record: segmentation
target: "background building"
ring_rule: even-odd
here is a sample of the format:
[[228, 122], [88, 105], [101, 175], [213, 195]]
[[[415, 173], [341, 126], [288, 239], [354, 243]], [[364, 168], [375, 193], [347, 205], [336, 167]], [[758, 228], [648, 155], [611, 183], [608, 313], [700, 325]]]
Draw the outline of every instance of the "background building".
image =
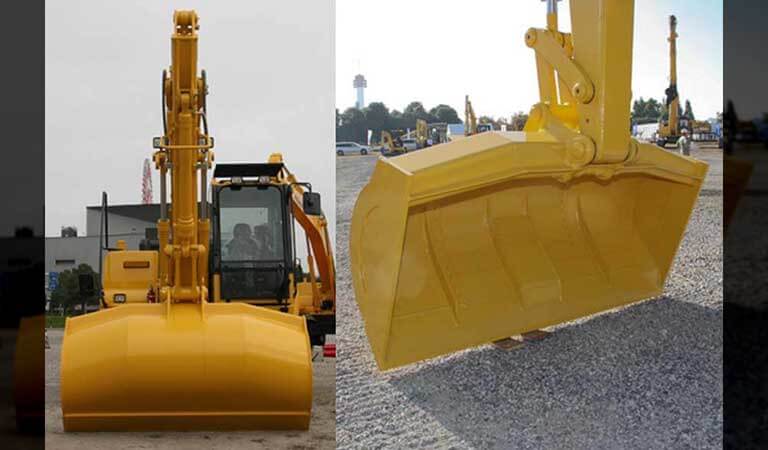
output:
[[[94, 271], [99, 272], [99, 243], [101, 219], [101, 206], [87, 206], [86, 211], [86, 236], [72, 236], [68, 233], [61, 233], [72, 237], [45, 237], [45, 246], [46, 296], [56, 287], [56, 280], [58, 273], [74, 268], [83, 263], [90, 265]], [[108, 246], [114, 248], [118, 240], [125, 240], [128, 249], [138, 249], [141, 241], [147, 237], [147, 233], [153, 234], [160, 214], [159, 204], [130, 204], [109, 206], [107, 212], [107, 218], [109, 230], [108, 241]]]

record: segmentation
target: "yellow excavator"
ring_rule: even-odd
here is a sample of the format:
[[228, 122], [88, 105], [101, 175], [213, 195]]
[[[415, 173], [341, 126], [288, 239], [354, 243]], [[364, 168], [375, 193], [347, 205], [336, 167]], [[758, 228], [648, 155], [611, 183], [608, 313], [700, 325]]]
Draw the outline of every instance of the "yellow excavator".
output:
[[681, 133], [680, 127], [679, 108], [679, 96], [677, 88], [676, 53], [676, 42], [678, 35], [676, 31], [677, 25], [677, 18], [672, 14], [669, 18], [670, 33], [668, 38], [670, 55], [670, 84], [665, 92], [666, 96], [665, 103], [667, 110], [667, 120], [660, 119], [659, 128], [656, 144], [662, 148], [669, 144], [675, 145], [680, 137]]
[[534, 105], [522, 132], [485, 132], [417, 152], [379, 161], [357, 200], [351, 221], [350, 254], [355, 296], [378, 368], [389, 369], [544, 328], [661, 294], [708, 168], [706, 163], [636, 141], [630, 137], [630, 100], [634, 2], [630, 0], [571, 0], [571, 33], [560, 32], [557, 27], [557, 2], [547, 0], [547, 28], [529, 28], [524, 42], [535, 51], [540, 101]]
[[400, 135], [402, 134], [402, 130], [397, 130], [397, 137], [393, 137], [392, 132], [386, 130], [382, 130], [381, 133], [382, 155], [387, 156], [395, 156], [407, 153], [407, 149], [403, 146], [400, 140]]
[[470, 136], [475, 134], [493, 130], [492, 125], [485, 123], [478, 123], [476, 116], [468, 95], [465, 95], [465, 127], [464, 136]]
[[417, 149], [421, 149], [426, 148], [429, 144], [429, 135], [428, 124], [426, 120], [422, 119], [416, 119], [416, 128], [415, 133], [416, 139]]
[[[208, 174], [213, 165], [213, 138], [208, 135], [206, 98], [208, 86], [204, 70], [197, 76], [198, 17], [194, 11], [175, 11], [172, 39], [172, 65], [162, 78], [164, 136], [153, 139], [155, 165], [160, 171], [160, 213], [157, 249], [128, 250], [122, 240], [106, 254], [102, 269], [103, 302], [99, 312], [67, 319], [61, 353], [61, 401], [65, 431], [236, 429], [308, 429], [312, 402], [311, 346], [335, 328], [335, 274], [330, 240], [318, 193], [288, 170], [279, 154], [271, 154], [267, 163], [215, 164], [208, 203]], [[295, 223], [302, 227], [307, 238], [308, 272], [304, 271], [296, 254]], [[171, 203], [166, 202], [169, 174]]]

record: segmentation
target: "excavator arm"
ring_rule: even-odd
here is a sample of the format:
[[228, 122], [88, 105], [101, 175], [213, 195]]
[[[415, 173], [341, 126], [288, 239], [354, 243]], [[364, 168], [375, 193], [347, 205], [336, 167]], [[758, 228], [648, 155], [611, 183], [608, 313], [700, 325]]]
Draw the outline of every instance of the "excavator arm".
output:
[[678, 35], [676, 31], [677, 23], [677, 18], [672, 14], [669, 19], [670, 33], [668, 39], [669, 43], [670, 61], [670, 84], [666, 91], [666, 105], [668, 109], [668, 115], [669, 131], [672, 136], [678, 136], [679, 120], [678, 116], [679, 98], [677, 87], [677, 59], [676, 42]]
[[[312, 252], [307, 256], [316, 263], [318, 271], [319, 277], [318, 281], [320, 286], [320, 301], [324, 300], [335, 299], [335, 282], [334, 261], [328, 234], [327, 221], [324, 216], [314, 216], [306, 213], [300, 201], [302, 192], [301, 189], [294, 188], [291, 204], [293, 213], [298, 222], [305, 232]], [[310, 270], [314, 264], [310, 261]]]
[[465, 136], [475, 135], [477, 131], [477, 120], [471, 103], [467, 94], [465, 97]]
[[[305, 209], [305, 202], [306, 184], [298, 181], [294, 174], [293, 175], [284, 164], [277, 178], [280, 182], [291, 186], [291, 207], [294, 217], [306, 234], [308, 244], [308, 257], [310, 273], [313, 284], [319, 285], [319, 290], [313, 292], [313, 302], [316, 308], [322, 308], [322, 304], [329, 301], [335, 304], [335, 267], [332, 246], [329, 237], [326, 217], [322, 214], [310, 214]], [[269, 163], [283, 163], [282, 156], [278, 154], [272, 154], [269, 159]], [[316, 264], [319, 277], [315, 279], [314, 270]]]
[[417, 148], [421, 149], [426, 147], [428, 142], [429, 136], [428, 124], [426, 120], [422, 119], [417, 119], [416, 124], [416, 132]]

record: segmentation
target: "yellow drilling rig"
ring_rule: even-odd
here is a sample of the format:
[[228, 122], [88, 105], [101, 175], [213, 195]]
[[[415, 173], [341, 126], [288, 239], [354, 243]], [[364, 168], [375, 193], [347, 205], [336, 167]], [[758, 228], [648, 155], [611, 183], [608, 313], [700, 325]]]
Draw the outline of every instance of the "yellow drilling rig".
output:
[[665, 105], [667, 110], [667, 120], [660, 119], [657, 139], [656, 144], [662, 148], [669, 144], [676, 144], [681, 135], [681, 124], [679, 114], [680, 104], [677, 86], [677, 50], [676, 43], [678, 36], [676, 29], [677, 27], [677, 18], [672, 14], [669, 18], [669, 35], [668, 40], [669, 44], [670, 72], [669, 74], [670, 84], [666, 91]]
[[[216, 164], [210, 185], [210, 205], [208, 175], [213, 165], [213, 139], [208, 133], [206, 97], [208, 88], [205, 72], [197, 73], [198, 15], [193, 11], [175, 11], [171, 41], [172, 67], [162, 78], [164, 136], [153, 139], [155, 167], [160, 171], [160, 212], [157, 249], [128, 250], [122, 241], [106, 253], [102, 269], [103, 298], [101, 311], [67, 319], [61, 355], [61, 401], [65, 431], [308, 428], [312, 402], [311, 345], [320, 343], [335, 328], [335, 280], [333, 254], [319, 195], [289, 172], [280, 154], [272, 154], [266, 163]], [[307, 240], [308, 264], [306, 273], [296, 255], [295, 224], [303, 228]]]
[[468, 95], [465, 95], [465, 127], [464, 136], [470, 136], [475, 134], [493, 130], [492, 124], [484, 123], [478, 123], [476, 116]]
[[416, 140], [417, 149], [421, 149], [426, 148], [429, 144], [429, 129], [427, 121], [423, 119], [417, 119], [416, 122], [415, 138]]
[[522, 132], [487, 132], [378, 162], [368, 183], [361, 191], [353, 212], [350, 233], [350, 258], [356, 299], [378, 368], [388, 369], [540, 329], [661, 294], [708, 168], [706, 163], [636, 141], [630, 137], [630, 105], [634, 0], [571, 0], [571, 33], [557, 30], [557, 1], [547, 0], [547, 28], [530, 28], [525, 34], [525, 44], [535, 51], [540, 101], [534, 105]]

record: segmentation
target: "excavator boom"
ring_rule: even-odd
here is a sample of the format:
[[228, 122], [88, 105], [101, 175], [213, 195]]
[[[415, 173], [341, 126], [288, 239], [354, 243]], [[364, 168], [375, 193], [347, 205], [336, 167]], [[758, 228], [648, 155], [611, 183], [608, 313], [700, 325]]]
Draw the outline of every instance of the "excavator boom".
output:
[[666, 122], [660, 119], [659, 134], [657, 145], [663, 147], [669, 143], [676, 143], [680, 135], [679, 96], [677, 84], [677, 48], [676, 44], [678, 36], [677, 31], [677, 18], [673, 15], [669, 15], [669, 35], [667, 39], [669, 43], [669, 85], [665, 92], [665, 106], [667, 113], [667, 118]]

